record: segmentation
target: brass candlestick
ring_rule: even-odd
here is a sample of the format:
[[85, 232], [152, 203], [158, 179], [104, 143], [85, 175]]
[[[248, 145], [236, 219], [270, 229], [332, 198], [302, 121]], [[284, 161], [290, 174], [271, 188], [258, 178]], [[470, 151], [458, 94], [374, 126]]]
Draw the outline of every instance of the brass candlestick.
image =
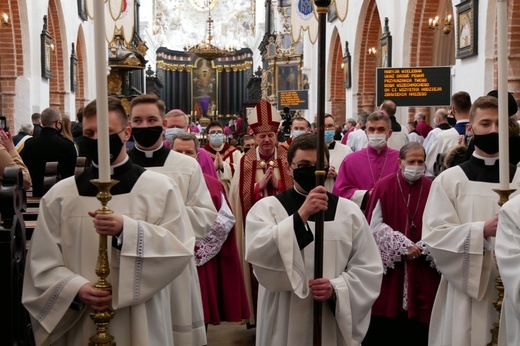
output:
[[[91, 311], [90, 316], [96, 325], [96, 334], [89, 338], [89, 346], [115, 346], [116, 344], [113, 336], [108, 333], [108, 324], [115, 314], [114, 310], [108, 309], [106, 311], [102, 312]], [[107, 235], [99, 235], [99, 242], [98, 257], [95, 272], [99, 279], [95, 286], [96, 289], [103, 290], [111, 290], [111, 284], [105, 280], [110, 272], [107, 250]], [[90, 181], [98, 188], [99, 192], [96, 197], [100, 201], [102, 206], [96, 210], [96, 213], [106, 215], [114, 212], [106, 206], [111, 199], [112, 195], [110, 193], [110, 188], [119, 182], [116, 180], [112, 180], [109, 182], [102, 182], [97, 179], [94, 179]]]
[[[498, 313], [498, 320], [493, 323], [493, 328], [490, 330], [492, 335], [492, 339], [488, 346], [498, 346], [498, 341], [500, 322], [501, 309], [504, 295], [504, 287], [500, 276], [495, 279], [496, 284], [495, 288], [497, 289], [498, 293], [497, 299], [493, 301], [493, 305]], [[498, 203], [501, 208], [509, 199], [509, 196], [517, 190], [515, 189], [502, 190], [500, 189], [493, 189], [499, 196], [499, 201]]]

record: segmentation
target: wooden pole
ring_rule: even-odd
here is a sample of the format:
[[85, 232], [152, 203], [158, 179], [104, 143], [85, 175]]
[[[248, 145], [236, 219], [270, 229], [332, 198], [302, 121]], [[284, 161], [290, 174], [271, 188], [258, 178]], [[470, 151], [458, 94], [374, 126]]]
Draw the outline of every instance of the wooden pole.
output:
[[[324, 153], [325, 149], [324, 130], [325, 103], [326, 49], [326, 17], [331, 0], [315, 0], [318, 16], [318, 72], [317, 103], [318, 107], [317, 112], [317, 124], [318, 128], [317, 135], [317, 150], [316, 177], [317, 185], [324, 185], [325, 179], [325, 173], [324, 169], [325, 163], [325, 157]], [[323, 249], [324, 211], [321, 211], [316, 214], [315, 225], [315, 248], [314, 279], [323, 278]], [[322, 314], [323, 302], [318, 301], [314, 301], [313, 328], [313, 346], [320, 346], [322, 339]]]

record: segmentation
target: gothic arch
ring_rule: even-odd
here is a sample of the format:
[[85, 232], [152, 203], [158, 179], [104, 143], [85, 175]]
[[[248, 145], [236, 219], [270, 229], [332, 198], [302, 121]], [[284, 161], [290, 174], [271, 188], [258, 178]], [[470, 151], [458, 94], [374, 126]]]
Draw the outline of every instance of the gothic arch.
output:
[[362, 33], [358, 45], [359, 49], [357, 54], [359, 54], [356, 65], [358, 69], [356, 86], [357, 90], [357, 110], [371, 112], [375, 109], [376, 95], [375, 89], [376, 87], [376, 69], [378, 66], [378, 56], [374, 56], [367, 54], [369, 48], [375, 47], [379, 51], [379, 42], [382, 32], [382, 26], [376, 2], [375, 0], [369, 0], [367, 3], [365, 17], [364, 21], [360, 20], [357, 30]]
[[48, 29], [53, 40], [54, 48], [51, 59], [51, 64], [52, 76], [49, 80], [49, 106], [53, 108], [57, 109], [61, 112], [65, 111], [64, 107], [65, 103], [65, 76], [69, 74], [64, 73], [64, 68], [69, 65], [64, 63], [64, 58], [66, 50], [64, 44], [66, 45], [66, 38], [64, 32], [60, 29], [62, 28], [61, 13], [58, 8], [57, 0], [50, 0], [48, 8]]
[[0, 114], [7, 117], [9, 126], [14, 129], [14, 117], [16, 89], [16, 78], [24, 74], [24, 53], [22, 41], [22, 30], [20, 8], [24, 2], [20, 1], [0, 0], [0, 14], [3, 13], [7, 14], [9, 18], [9, 22], [8, 26], [0, 26], [0, 47], [2, 47], [2, 57], [0, 60]]
[[329, 70], [330, 90], [329, 90], [331, 109], [331, 113], [334, 117], [337, 124], [341, 124], [345, 122], [346, 114], [346, 95], [344, 85], [342, 63], [343, 56], [342, 47], [339, 34], [337, 28], [334, 27], [331, 37], [329, 52]]
[[78, 60], [77, 71], [77, 78], [78, 88], [75, 92], [75, 106], [76, 112], [85, 105], [86, 101], [87, 78], [85, 78], [87, 75], [86, 52], [85, 36], [84, 35], [83, 26], [79, 25], [76, 41], [76, 55]]

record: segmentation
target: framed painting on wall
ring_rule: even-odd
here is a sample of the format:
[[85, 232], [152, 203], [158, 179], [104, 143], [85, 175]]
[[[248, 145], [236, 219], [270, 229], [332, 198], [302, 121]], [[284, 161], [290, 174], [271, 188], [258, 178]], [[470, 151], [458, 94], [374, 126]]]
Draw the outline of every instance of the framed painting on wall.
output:
[[54, 50], [54, 46], [52, 40], [52, 38], [48, 29], [47, 18], [46, 14], [43, 18], [44, 22], [43, 28], [40, 37], [40, 45], [41, 52], [40, 50], [41, 56], [40, 55], [41, 63], [41, 76], [46, 79], [50, 79], [52, 76], [52, 64], [51, 60], [52, 58], [52, 54]]
[[345, 55], [343, 57], [342, 61], [342, 65], [344, 80], [344, 88], [349, 89], [347, 88], [351, 88], [351, 57], [348, 46], [348, 40], [346, 43]]
[[87, 21], [88, 19], [88, 17], [86, 7], [85, 0], [77, 0], [78, 11], [78, 15], [83, 21]]
[[380, 40], [380, 53], [381, 62], [380, 66], [384, 68], [391, 67], [392, 65], [392, 37], [389, 30], [388, 17], [385, 17], [385, 22], [384, 31]]
[[78, 60], [75, 51], [75, 45], [76, 44], [72, 43], [72, 49], [70, 59], [70, 68], [71, 88], [71, 92], [76, 92], [78, 89]]
[[473, 56], [478, 54], [478, 0], [466, 0], [455, 6], [457, 7], [457, 17], [456, 26], [457, 30], [456, 49], [456, 58], [461, 59]]
[[288, 65], [277, 65], [277, 91], [294, 90], [299, 90], [299, 69], [298, 65], [294, 64]]
[[329, 7], [328, 9], [327, 18], [328, 22], [331, 22], [337, 19], [337, 10], [334, 2], [332, 2]]

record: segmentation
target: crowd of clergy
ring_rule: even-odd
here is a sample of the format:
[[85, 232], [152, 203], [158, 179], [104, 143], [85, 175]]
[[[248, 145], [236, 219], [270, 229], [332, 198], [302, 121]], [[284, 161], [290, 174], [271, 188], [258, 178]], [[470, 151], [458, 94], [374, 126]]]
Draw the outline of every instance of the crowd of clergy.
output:
[[[502, 208], [494, 189], [500, 189], [498, 117], [498, 96], [495, 90], [472, 101], [468, 92], [453, 93], [449, 109], [438, 108], [431, 128], [424, 113], [418, 113], [405, 127], [396, 121], [396, 103], [386, 99], [372, 114], [363, 112], [340, 127], [330, 113], [324, 116], [325, 184], [316, 185], [318, 146], [315, 124], [300, 116], [294, 116], [286, 139], [282, 132], [280, 111], [262, 99], [246, 119], [236, 119], [239, 147], [230, 145], [228, 128], [215, 120], [204, 129], [207, 142], [200, 146], [199, 135], [190, 132], [189, 119], [181, 109], [166, 111], [164, 103], [154, 95], [140, 95], [131, 101], [129, 115], [116, 98], [108, 98], [110, 177], [118, 181], [111, 189], [110, 214], [98, 212], [97, 188], [89, 181], [99, 178], [96, 100], [83, 108], [80, 139], [66, 145], [92, 162], [84, 172], [66, 175], [41, 197], [37, 223], [27, 255], [22, 302], [29, 313], [36, 345], [86, 345], [97, 330], [89, 315], [91, 311], [115, 311], [107, 329], [119, 345], [212, 345], [206, 336], [207, 326], [231, 321], [255, 329], [257, 346], [312, 345], [313, 335], [313, 303], [322, 301], [322, 345], [371, 345], [392, 344], [444, 346], [486, 345], [491, 341], [493, 324], [500, 320], [498, 345], [520, 345], [520, 276], [516, 268], [520, 254], [520, 200], [515, 191]], [[22, 134], [14, 142], [11, 133], [0, 129], [0, 168], [12, 165], [23, 168], [25, 184], [39, 194], [42, 167], [34, 158], [36, 150], [39, 161], [52, 161], [55, 150], [41, 150], [36, 134]], [[519, 188], [520, 175], [518, 171], [520, 131], [517, 102], [508, 94], [510, 156], [509, 172], [511, 189]], [[109, 236], [110, 290], [96, 289], [96, 262], [99, 235]], [[318, 211], [323, 211], [323, 277], [314, 278], [315, 224]], [[58, 111], [42, 111], [43, 133], [61, 142], [64, 121]], [[494, 280], [500, 276], [506, 288], [500, 315], [492, 303], [498, 297]]]

